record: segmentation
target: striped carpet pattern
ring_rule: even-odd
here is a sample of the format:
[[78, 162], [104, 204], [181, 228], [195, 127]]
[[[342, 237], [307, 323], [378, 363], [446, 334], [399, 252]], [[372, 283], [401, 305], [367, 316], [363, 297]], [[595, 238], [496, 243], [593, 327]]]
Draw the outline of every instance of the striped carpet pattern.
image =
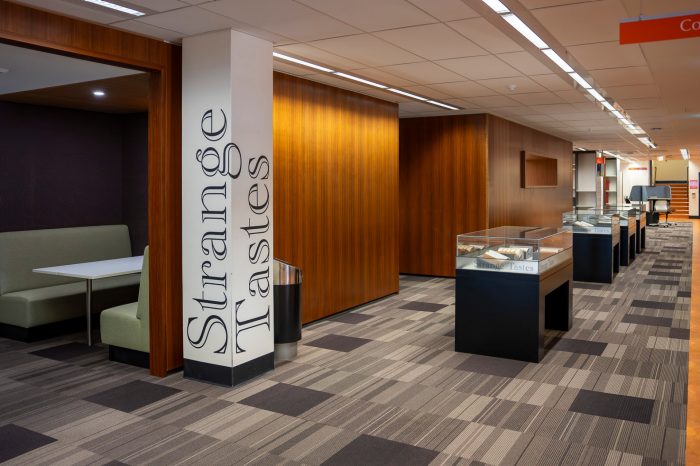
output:
[[86, 348], [78, 335], [30, 344], [0, 339], [0, 463], [34, 465], [87, 464], [210, 465], [216, 464], [465, 465], [675, 465], [684, 463], [687, 390], [692, 224], [680, 224], [668, 229], [648, 229], [647, 248], [629, 267], [623, 267], [612, 285], [576, 282], [574, 292], [574, 326], [570, 332], [548, 332], [546, 358], [537, 364], [453, 352], [454, 281], [449, 279], [403, 276], [399, 294], [305, 327], [297, 359], [233, 390], [186, 379], [179, 372], [163, 379], [152, 378], [145, 370], [108, 361], [105, 347]]

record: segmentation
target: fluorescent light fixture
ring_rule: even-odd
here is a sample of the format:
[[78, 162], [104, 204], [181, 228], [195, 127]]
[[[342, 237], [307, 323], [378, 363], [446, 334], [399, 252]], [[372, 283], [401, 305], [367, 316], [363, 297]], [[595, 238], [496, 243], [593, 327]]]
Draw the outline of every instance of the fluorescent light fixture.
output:
[[101, 97], [105, 96], [105, 92], [102, 90], [93, 90], [92, 94], [97, 97]]
[[582, 77], [577, 73], [576, 72], [572, 72], [568, 74], [580, 85], [585, 89], [589, 89], [593, 87]]
[[437, 101], [431, 100], [427, 100], [427, 103], [445, 108], [452, 110], [459, 110], [459, 108]]
[[547, 49], [550, 47], [518, 17], [512, 13], [508, 13], [501, 16], [506, 20], [506, 21], [535, 46], [540, 49]]
[[510, 11], [505, 5], [498, 0], [483, 0], [484, 3], [488, 6], [494, 11], [499, 14], [509, 13]]
[[622, 115], [622, 113], [617, 110], [614, 110], [610, 112], [618, 119], [625, 119], [624, 115]]
[[377, 83], [358, 77], [344, 73], [340, 72], [335, 72], [336, 75], [365, 84], [376, 87], [382, 89], [387, 89], [387, 86]]
[[689, 158], [689, 151], [685, 148], [681, 148], [683, 149], [680, 149], [681, 154], [684, 160], [688, 160]]
[[333, 73], [333, 70], [326, 67], [309, 62], [299, 59], [273, 51], [273, 57], [277, 58], [295, 63], [304, 66], [330, 73]]
[[658, 157], [657, 155], [657, 161], [662, 161], [664, 160], [664, 156], [663, 155], [659, 155]]
[[399, 89], [393, 88], [389, 88], [388, 91], [396, 93], [402, 95], [407, 96], [407, 97], [422, 101], [426, 101], [429, 100], [425, 98]]
[[551, 49], [548, 48], [541, 51], [566, 73], [571, 73], [575, 70], [564, 60], [555, 52]]
[[585, 90], [597, 100], [595, 101], [602, 102], [606, 101], [606, 100], [596, 89], [591, 88]]
[[623, 124], [623, 125], [630, 126], [633, 124], [631, 121], [626, 118], [621, 118], [620, 117], [619, 122]]
[[657, 146], [650, 138], [645, 136], [646, 137], [640, 137], [638, 138], [643, 144], [649, 148], [653, 149], [657, 148]]
[[135, 16], [144, 16], [145, 13], [134, 9], [103, 0], [84, 0], [87, 2], [100, 6], [108, 8], [125, 13]]
[[577, 151], [586, 151], [588, 150], [582, 147], [578, 147], [574, 149]]
[[625, 129], [631, 134], [636, 135], [645, 134], [644, 130], [633, 124], [631, 125], [625, 125]]
[[603, 150], [602, 153], [612, 157], [622, 159], [622, 157], [609, 151], [605, 150]]
[[612, 111], [616, 111], [616, 108], [606, 100], [606, 101], [599, 102], [601, 103], [603, 107], [612, 112]]

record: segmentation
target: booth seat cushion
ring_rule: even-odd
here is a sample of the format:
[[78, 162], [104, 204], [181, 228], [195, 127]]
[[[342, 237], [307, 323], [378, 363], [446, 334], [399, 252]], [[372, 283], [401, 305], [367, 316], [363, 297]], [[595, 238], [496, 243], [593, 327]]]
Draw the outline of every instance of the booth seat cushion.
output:
[[[85, 297], [86, 287], [85, 280], [81, 282], [17, 291], [0, 296], [0, 323], [26, 328], [52, 323], [85, 316]], [[92, 306], [93, 311], [105, 309], [117, 304], [134, 300], [138, 294], [139, 274], [134, 274], [97, 280], [93, 281]]]
[[141, 322], [136, 317], [138, 303], [134, 302], [105, 310], [100, 317], [101, 339], [104, 344], [116, 346], [143, 352], [149, 352], [147, 341], [143, 341], [141, 337]]

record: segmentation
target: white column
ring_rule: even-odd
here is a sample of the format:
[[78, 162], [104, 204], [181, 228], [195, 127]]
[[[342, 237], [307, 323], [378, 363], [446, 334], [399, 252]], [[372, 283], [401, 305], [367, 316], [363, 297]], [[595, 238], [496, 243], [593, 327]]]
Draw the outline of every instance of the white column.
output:
[[184, 373], [187, 377], [233, 386], [274, 368], [274, 341], [272, 283], [273, 240], [272, 169], [272, 43], [232, 30], [224, 30], [183, 39], [182, 126], [182, 228]]

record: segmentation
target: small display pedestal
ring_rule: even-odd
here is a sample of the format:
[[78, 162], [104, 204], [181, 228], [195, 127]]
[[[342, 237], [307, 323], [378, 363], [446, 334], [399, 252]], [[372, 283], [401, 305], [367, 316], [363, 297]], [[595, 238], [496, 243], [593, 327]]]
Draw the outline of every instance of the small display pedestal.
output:
[[646, 212], [642, 212], [638, 210], [637, 212], [636, 225], [636, 250], [637, 254], [641, 253], [646, 247], [645, 243], [646, 237]]
[[535, 362], [539, 362], [544, 355], [544, 328], [568, 331], [572, 324], [572, 282], [573, 278], [572, 239], [570, 232], [528, 227], [501, 227], [459, 236], [456, 278], [455, 329], [455, 351]]
[[636, 257], [636, 220], [632, 217], [627, 225], [620, 225], [620, 264], [623, 266], [628, 266], [633, 262]]
[[569, 229], [573, 232], [573, 258], [574, 266], [573, 279], [579, 281], [606, 283], [612, 283], [617, 272], [619, 272], [621, 251], [620, 215], [616, 214], [611, 214], [598, 210], [582, 210], [564, 213], [563, 219], [564, 228]]

